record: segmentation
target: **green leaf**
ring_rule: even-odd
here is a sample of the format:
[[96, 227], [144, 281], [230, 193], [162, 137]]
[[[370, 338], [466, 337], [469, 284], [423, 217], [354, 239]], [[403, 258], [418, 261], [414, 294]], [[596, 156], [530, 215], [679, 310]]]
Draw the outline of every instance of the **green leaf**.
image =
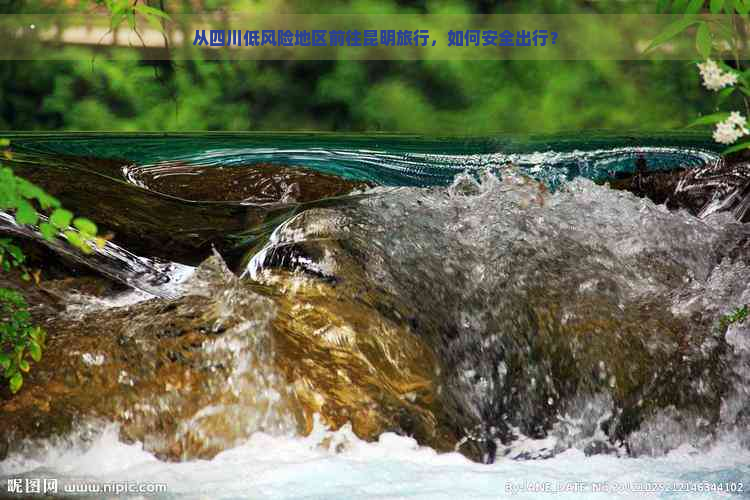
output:
[[666, 13], [669, 6], [669, 0], [657, 0], [656, 8], [656, 12], [659, 14]]
[[17, 190], [21, 197], [28, 199], [34, 199], [38, 200], [42, 208], [46, 209], [52, 206], [59, 206], [59, 201], [53, 197], [44, 192], [44, 190], [25, 179], [16, 177]]
[[750, 148], [750, 141], [746, 141], [746, 142], [741, 143], [726, 149], [721, 153], [724, 154], [724, 155], [739, 151]]
[[167, 20], [171, 20], [170, 16], [165, 12], [159, 9], [154, 8], [144, 4], [136, 4], [134, 8], [146, 17], [155, 16], [163, 18]]
[[122, 13], [112, 14], [110, 20], [110, 27], [113, 31], [115, 29], [121, 24], [125, 17], [125, 12], [120, 12]]
[[696, 38], [696, 49], [703, 59], [708, 59], [711, 54], [712, 46], [712, 39], [711, 32], [707, 23], [701, 23], [697, 31]]
[[91, 237], [95, 236], [97, 233], [97, 225], [88, 219], [84, 218], [76, 218], [73, 223], [74, 226], [85, 235]]
[[16, 347], [14, 351], [14, 355], [16, 359], [16, 364], [20, 364], [21, 361], [25, 352], [25, 346], [23, 345], [16, 345]]
[[672, 12], [676, 14], [683, 14], [685, 11], [685, 7], [687, 6], [688, 0], [675, 0], [672, 6]]
[[658, 35], [654, 39], [644, 52], [648, 52], [670, 40], [684, 31], [689, 27], [699, 22], [697, 19], [691, 18], [682, 18], [670, 24]]
[[6, 147], [10, 145], [10, 140], [6, 138], [0, 138], [0, 147]]
[[711, 14], [716, 14], [714, 15], [720, 14], [724, 5], [724, 0], [711, 0], [710, 3], [710, 10]]
[[17, 188], [22, 197], [29, 199], [37, 198], [39, 194], [43, 192], [39, 187], [28, 181], [22, 178], [17, 178]]
[[129, 2], [125, 1], [120, 1], [115, 3], [113, 2], [110, 7], [111, 16], [110, 19], [110, 27], [113, 29], [119, 26], [123, 20], [126, 14], [126, 10], [129, 6]]
[[27, 360], [23, 359], [19, 361], [19, 369], [24, 372], [29, 372], [30, 368], [30, 366]]
[[4, 368], [3, 369], [3, 370], [7, 370], [10, 365], [11, 361], [10, 357], [4, 353], [0, 353], [0, 367]]
[[720, 68], [727, 72], [734, 73], [737, 71], [722, 60], [719, 60], [715, 62], [720, 66]]
[[122, 12], [130, 6], [130, 0], [115, 0], [110, 2], [109, 8], [112, 13], [117, 13]]
[[36, 342], [32, 341], [29, 346], [29, 352], [32, 358], [35, 362], [39, 362], [41, 358], [42, 354], [41, 346]]
[[160, 21], [155, 17], [151, 16], [146, 16], [146, 19], [149, 24], [154, 29], [160, 32], [161, 33], [166, 34], [166, 32]]
[[70, 230], [64, 232], [64, 234], [70, 244], [75, 247], [79, 249], [83, 250], [84, 246], [86, 246], [84, 241], [81, 237], [79, 233]]
[[714, 23], [713, 26], [715, 28], [720, 32], [720, 34], [724, 36], [726, 40], [725, 41], [730, 44], [734, 36], [734, 30], [722, 23]]
[[687, 124], [687, 128], [702, 125], [708, 125], [717, 123], [724, 120], [729, 117], [730, 113], [728, 112], [720, 112], [712, 114], [703, 116], [695, 120], [688, 125]]
[[64, 209], [59, 208], [54, 210], [49, 219], [52, 224], [62, 230], [67, 229], [70, 225], [73, 218], [73, 214], [69, 211]]
[[42, 234], [45, 239], [49, 240], [53, 240], [58, 233], [58, 229], [48, 222], [43, 222], [39, 227]]
[[742, 14], [744, 16], [748, 15], [749, 12], [750, 14], [750, 2], [747, 1], [749, 0], [735, 0], [735, 9], [736, 9], [738, 13]]
[[25, 260], [25, 256], [22, 251], [18, 246], [10, 244], [6, 246], [6, 251], [10, 254], [17, 264], [22, 264]]
[[704, 1], [705, 0], [691, 0], [688, 6], [687, 5], [686, 13], [689, 14], [695, 14], [699, 13], [703, 5]]
[[9, 385], [10, 389], [13, 394], [17, 393], [20, 389], [23, 383], [23, 377], [20, 372], [16, 372], [9, 380]]
[[43, 209], [55, 208], [59, 208], [62, 204], [57, 199], [50, 195], [44, 192], [42, 192], [37, 198], [40, 204]]
[[724, 102], [736, 91], [737, 87], [733, 86], [730, 86], [719, 91], [718, 96], [718, 103], [720, 104]]
[[16, 219], [19, 224], [36, 224], [38, 220], [38, 214], [32, 205], [25, 200], [19, 200], [17, 210], [15, 215]]
[[724, 9], [726, 14], [733, 15], [735, 12], [735, 0], [726, 0], [725, 3]]
[[41, 344], [42, 342], [40, 335], [42, 331], [40, 327], [36, 327], [31, 331], [30, 336], [33, 341], [38, 343]]
[[12, 171], [8, 168], [0, 168], [0, 209], [13, 208], [18, 205], [19, 197], [16, 182], [17, 180]]

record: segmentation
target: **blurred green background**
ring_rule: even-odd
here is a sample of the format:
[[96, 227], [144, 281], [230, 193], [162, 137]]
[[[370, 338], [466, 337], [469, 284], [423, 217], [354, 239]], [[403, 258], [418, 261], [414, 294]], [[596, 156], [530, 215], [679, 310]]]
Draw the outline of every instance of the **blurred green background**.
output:
[[[104, 130], [127, 131], [195, 130], [230, 131], [279, 130], [374, 131], [486, 135], [499, 132], [540, 133], [587, 129], [634, 130], [661, 130], [682, 127], [700, 114], [715, 111], [716, 98], [702, 88], [694, 62], [678, 61], [202, 61], [199, 47], [192, 61], [145, 61], [135, 49], [126, 60], [106, 60], [89, 49], [68, 47], [77, 60], [55, 61], [0, 61], [0, 128], [8, 130]], [[163, 0], [150, 3], [173, 14], [233, 10], [299, 13], [589, 13], [655, 13], [655, 2], [556, 0], [509, 1], [463, 0], [310, 1], [290, 2], [282, 0], [232, 1]], [[90, 2], [7, 1], [0, 4], [3, 13], [68, 11], [91, 7]]]

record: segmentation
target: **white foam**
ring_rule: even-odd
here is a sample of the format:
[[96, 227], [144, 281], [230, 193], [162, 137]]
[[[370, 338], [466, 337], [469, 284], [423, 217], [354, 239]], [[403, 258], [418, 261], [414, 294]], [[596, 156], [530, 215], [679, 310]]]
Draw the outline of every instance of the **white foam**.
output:
[[[681, 447], [664, 457], [631, 459], [608, 456], [587, 457], [579, 450], [570, 450], [546, 460], [520, 461], [501, 459], [491, 466], [474, 463], [456, 453], [440, 454], [429, 448], [418, 446], [413, 439], [386, 433], [375, 443], [367, 443], [356, 438], [348, 426], [333, 434], [318, 425], [309, 437], [276, 437], [256, 432], [245, 444], [217, 455], [214, 459], [179, 463], [161, 462], [138, 446], [119, 443], [116, 428], [110, 426], [87, 448], [49, 449], [43, 458], [34, 460], [12, 457], [0, 464], [0, 471], [8, 477], [58, 477], [61, 481], [92, 480], [103, 482], [128, 481], [167, 483], [169, 498], [264, 498], [287, 499], [335, 498], [339, 499], [392, 498], [428, 499], [499, 498], [604, 498], [605, 494], [591, 492], [592, 483], [644, 485], [680, 481], [694, 482], [745, 481], [744, 488], [746, 493], [750, 476], [750, 452], [728, 437], [706, 452], [697, 452], [694, 448]], [[621, 498], [658, 498], [712, 498], [731, 497], [713, 492], [672, 494], [646, 494], [632, 490], [609, 495]], [[544, 495], [532, 488], [565, 486], [575, 489], [577, 483], [583, 490]]]

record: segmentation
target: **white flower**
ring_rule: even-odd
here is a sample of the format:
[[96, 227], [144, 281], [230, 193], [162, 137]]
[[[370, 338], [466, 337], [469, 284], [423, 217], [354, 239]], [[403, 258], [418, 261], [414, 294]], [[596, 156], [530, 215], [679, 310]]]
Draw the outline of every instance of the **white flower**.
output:
[[724, 121], [717, 123], [713, 136], [714, 140], [719, 143], [726, 144], [731, 144], [741, 137], [750, 133], [746, 127], [747, 119], [738, 112], [735, 111], [730, 113], [730, 116]]
[[747, 123], [747, 119], [737, 111], [734, 111], [730, 113], [730, 116], [725, 121], [731, 124], [744, 130], [744, 134], [749, 134], [745, 127]]
[[710, 90], [717, 91], [725, 87], [733, 85], [737, 83], [737, 75], [732, 72], [726, 72], [721, 69], [715, 61], [708, 59], [706, 62], [697, 64], [705, 87]]

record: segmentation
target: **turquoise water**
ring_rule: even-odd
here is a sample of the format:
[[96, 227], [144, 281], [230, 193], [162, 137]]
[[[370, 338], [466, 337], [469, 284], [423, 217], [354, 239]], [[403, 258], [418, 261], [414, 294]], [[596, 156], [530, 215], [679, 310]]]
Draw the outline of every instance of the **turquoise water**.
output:
[[[707, 134], [682, 132], [623, 135], [596, 133], [544, 136], [518, 136], [506, 135], [489, 138], [430, 138], [406, 135], [350, 135], [311, 133], [276, 134], [272, 133], [120, 134], [94, 133], [39, 134], [35, 133], [4, 133], [12, 142], [17, 161], [58, 163], [61, 155], [124, 161], [142, 167], [168, 162], [186, 163], [197, 167], [246, 165], [259, 162], [300, 166], [354, 180], [364, 180], [387, 186], [423, 186], [448, 184], [460, 171], [486, 169], [499, 171], [511, 164], [552, 187], [578, 176], [602, 181], [620, 174], [634, 171], [636, 158], [643, 156], [649, 169], [664, 170], [696, 166], [718, 158], [716, 146]], [[117, 173], [99, 169], [96, 173], [123, 180]], [[67, 168], [78, 168], [75, 163], [67, 162]]]

